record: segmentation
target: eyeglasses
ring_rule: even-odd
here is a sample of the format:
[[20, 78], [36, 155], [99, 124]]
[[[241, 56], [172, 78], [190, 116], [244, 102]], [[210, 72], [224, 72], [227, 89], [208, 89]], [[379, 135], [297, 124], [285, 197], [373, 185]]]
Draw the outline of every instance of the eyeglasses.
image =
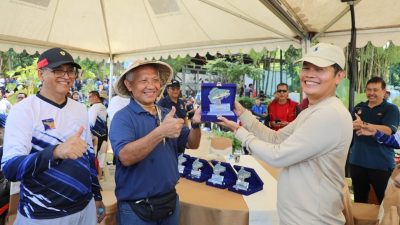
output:
[[46, 69], [51, 72], [58, 78], [64, 77], [66, 73], [68, 77], [72, 79], [76, 78], [78, 74], [78, 70], [77, 69], [67, 70], [56, 69], [52, 70], [53, 69]]
[[180, 90], [180, 87], [169, 87], [170, 89], [175, 91], [176, 90]]
[[288, 91], [286, 90], [277, 90], [278, 93], [286, 93]]

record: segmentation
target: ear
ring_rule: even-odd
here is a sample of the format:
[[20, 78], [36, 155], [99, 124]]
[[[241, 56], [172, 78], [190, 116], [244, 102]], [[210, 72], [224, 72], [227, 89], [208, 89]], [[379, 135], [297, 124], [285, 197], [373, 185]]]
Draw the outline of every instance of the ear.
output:
[[130, 92], [132, 92], [131, 82], [126, 79], [125, 78], [124, 83], [125, 85], [129, 91]]
[[340, 82], [344, 79], [346, 75], [344, 71], [339, 71], [336, 75], [336, 81], [335, 79], [336, 86], [340, 84]]
[[42, 80], [42, 83], [44, 79], [43, 72], [43, 71], [39, 69], [37, 70], [38, 72], [38, 76], [41, 82]]

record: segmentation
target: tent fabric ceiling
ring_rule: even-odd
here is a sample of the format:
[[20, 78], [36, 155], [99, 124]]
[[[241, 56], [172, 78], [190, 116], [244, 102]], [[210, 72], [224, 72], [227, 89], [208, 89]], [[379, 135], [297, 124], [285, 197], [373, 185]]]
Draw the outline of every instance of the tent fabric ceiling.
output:
[[[7, 50], [11, 47], [18, 51], [25, 49], [28, 53], [40, 52], [50, 47], [57, 46], [67, 49], [75, 56], [82, 56], [94, 59], [106, 59], [111, 56], [116, 60], [144, 58], [165, 58], [169, 56], [204, 54], [209, 52], [213, 55], [217, 52], [224, 53], [246, 52], [251, 48], [258, 50], [263, 48], [272, 49], [280, 48], [285, 49], [289, 46], [301, 47], [301, 41], [297, 34], [264, 4], [275, 0], [113, 0], [1, 0], [0, 5], [0, 50]], [[337, 0], [279, 0], [307, 32], [318, 33], [324, 31], [317, 39], [345, 46], [349, 42], [350, 18], [349, 11], [339, 18], [340, 12], [346, 12], [348, 5]], [[364, 46], [369, 39], [378, 47], [390, 39], [396, 44], [400, 44], [400, 0], [358, 0], [355, 7], [357, 27], [360, 31], [357, 46]]]

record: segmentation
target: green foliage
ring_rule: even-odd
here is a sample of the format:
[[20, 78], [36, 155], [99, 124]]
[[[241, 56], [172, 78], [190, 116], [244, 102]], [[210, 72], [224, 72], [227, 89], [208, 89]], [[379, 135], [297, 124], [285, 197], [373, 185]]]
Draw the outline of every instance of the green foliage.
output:
[[26, 67], [32, 64], [39, 55], [40, 54], [36, 53], [33, 55], [29, 55], [25, 50], [20, 53], [15, 52], [13, 49], [9, 49], [8, 51], [4, 52], [0, 52], [0, 73], [6, 74], [7, 71], [11, 71], [15, 70], [19, 67]]
[[254, 104], [255, 104], [255, 100], [254, 98], [246, 97], [237, 97], [236, 99], [241, 105], [247, 109], [251, 109]]
[[94, 80], [90, 79], [89, 78], [86, 82], [86, 84], [82, 85], [81, 92], [86, 96], [88, 96], [90, 91], [96, 90], [96, 85]]
[[224, 137], [228, 138], [232, 140], [232, 154], [235, 150], [239, 150], [242, 149], [242, 145], [240, 141], [239, 140], [235, 138], [235, 136], [233, 132], [227, 131], [228, 132], [217, 130], [218, 129], [214, 129], [211, 131], [213, 135], [220, 137]]
[[165, 62], [171, 66], [173, 68], [174, 74], [175, 75], [179, 72], [187, 65], [192, 64], [191, 59], [191, 57], [189, 56], [182, 57], [178, 56], [178, 57], [174, 59], [170, 57], [167, 59], [161, 59], [161, 61]]
[[292, 83], [290, 87], [289, 86], [290, 91], [295, 91], [300, 92], [300, 82], [299, 78], [300, 70], [301, 69], [299, 64], [294, 64], [294, 61], [300, 59], [302, 54], [302, 50], [301, 49], [297, 49], [292, 46], [290, 46], [285, 52], [285, 63], [287, 72], [292, 79]]
[[217, 59], [208, 61], [207, 65], [204, 67], [210, 72], [219, 74], [223, 76], [223, 78], [222, 82], [224, 82], [235, 83], [239, 81], [243, 75], [246, 75], [255, 80], [260, 80], [263, 71], [262, 69], [255, 66], [254, 65], [244, 64], [238, 61], [234, 62], [230, 62], [228, 61], [224, 58], [219, 58]]
[[[21, 86], [17, 87], [19, 92], [23, 92], [27, 94], [27, 95], [31, 95], [37, 93], [40, 82], [39, 78], [37, 74], [36, 63], [37, 65], [37, 59], [36, 59], [28, 66], [22, 67], [18, 66], [15, 70], [9, 71], [6, 74], [8, 77], [15, 78], [20, 85]], [[14, 84], [8, 84], [6, 88], [9, 92], [13, 91], [16, 87], [16, 85]]]

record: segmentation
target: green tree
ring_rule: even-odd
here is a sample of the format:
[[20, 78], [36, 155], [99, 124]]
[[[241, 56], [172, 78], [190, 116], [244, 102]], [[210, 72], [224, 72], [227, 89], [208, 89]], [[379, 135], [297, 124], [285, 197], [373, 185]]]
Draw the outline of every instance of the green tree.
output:
[[36, 66], [37, 62], [37, 59], [33, 59], [35, 60], [29, 65], [24, 67], [19, 66], [14, 70], [12, 70], [5, 73], [8, 77], [16, 79], [16, 80], [19, 85], [18, 88], [15, 83], [9, 83], [6, 88], [9, 92], [10, 92], [14, 91], [17, 87], [18, 92], [23, 92], [29, 95], [36, 94], [39, 89], [40, 80], [37, 74], [37, 70]]
[[223, 76], [223, 82], [237, 83], [241, 79], [243, 75], [246, 75], [255, 80], [259, 80], [263, 72], [264, 71], [260, 68], [255, 67], [254, 65], [244, 64], [240, 62], [230, 62], [228, 61], [224, 58], [216, 58], [218, 59], [208, 61], [207, 65], [204, 67], [210, 72], [219, 74]]
[[174, 59], [170, 57], [169, 57], [166, 59], [162, 59], [160, 60], [168, 64], [172, 67], [174, 72], [174, 76], [179, 72], [181, 72], [184, 67], [190, 64], [192, 64], [190, 56], [186, 56], [184, 57], [178, 56], [178, 57]]

